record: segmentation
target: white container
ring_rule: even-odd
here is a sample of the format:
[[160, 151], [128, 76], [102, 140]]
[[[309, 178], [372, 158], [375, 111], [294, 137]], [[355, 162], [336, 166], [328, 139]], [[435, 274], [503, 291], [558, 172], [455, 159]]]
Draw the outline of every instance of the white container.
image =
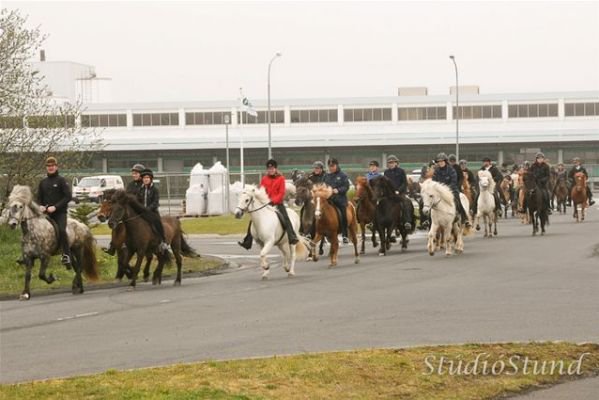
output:
[[197, 163], [191, 171], [190, 176], [190, 188], [197, 185], [201, 185], [208, 190], [209, 186], [208, 170], [203, 169], [202, 163]]
[[226, 166], [225, 168], [219, 160], [208, 170], [209, 178], [210, 191], [214, 191], [219, 190], [224, 192], [226, 187], [227, 182], [226, 179], [227, 171]]
[[225, 213], [225, 193], [221, 190], [215, 190], [217, 191], [212, 191], [208, 193], [208, 199], [207, 214], [211, 216], [222, 215]]
[[187, 189], [186, 194], [186, 215], [205, 215], [207, 211], [207, 191], [204, 185], [195, 185]]
[[234, 213], [239, 201], [239, 198], [243, 190], [243, 187], [240, 181], [236, 181], [234, 184], [230, 185], [229, 194], [229, 212]]

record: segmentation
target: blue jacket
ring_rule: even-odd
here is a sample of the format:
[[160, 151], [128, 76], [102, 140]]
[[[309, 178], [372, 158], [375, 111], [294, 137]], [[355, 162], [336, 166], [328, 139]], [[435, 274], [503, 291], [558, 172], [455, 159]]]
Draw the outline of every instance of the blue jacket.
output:
[[377, 177], [381, 176], [383, 175], [379, 172], [378, 171], [374, 173], [369, 171], [366, 176], [368, 182], [373, 179]]
[[392, 183], [395, 189], [400, 193], [407, 193], [407, 179], [405, 171], [399, 167], [395, 167], [397, 168], [388, 169], [384, 171], [384, 176], [388, 178]]
[[324, 183], [333, 188], [338, 190], [338, 193], [333, 195], [331, 198], [331, 201], [341, 206], [346, 206], [348, 202], [347, 197], [347, 192], [349, 189], [349, 177], [339, 169], [336, 173], [327, 173], [324, 178]]
[[459, 192], [457, 186], [457, 175], [455, 170], [453, 167], [446, 163], [446, 166], [443, 168], [437, 167], [432, 178], [433, 181], [445, 184], [445, 185], [449, 186], [454, 194]]

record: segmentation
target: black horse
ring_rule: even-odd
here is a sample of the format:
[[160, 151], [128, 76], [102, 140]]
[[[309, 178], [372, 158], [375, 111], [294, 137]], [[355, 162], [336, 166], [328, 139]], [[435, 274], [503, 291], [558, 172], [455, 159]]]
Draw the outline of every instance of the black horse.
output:
[[[315, 210], [315, 206], [312, 200], [312, 191], [313, 183], [304, 175], [296, 177], [294, 183], [296, 187], [296, 191], [295, 204], [302, 207], [300, 211], [300, 234], [312, 238], [315, 236], [315, 219], [314, 214]], [[320, 243], [319, 250], [319, 255], [324, 255], [324, 249], [325, 239], [323, 238]], [[311, 251], [308, 257], [312, 258]]]
[[409, 242], [407, 235], [413, 233], [416, 225], [415, 220], [414, 208], [411, 200], [405, 196], [397, 194], [391, 182], [388, 178], [382, 176], [373, 179], [370, 181], [378, 201], [375, 214], [374, 227], [378, 232], [381, 242], [381, 246], [379, 251], [379, 255], [386, 255], [386, 250], [389, 250], [393, 232], [398, 228], [401, 238], [402, 251], [406, 249]]
[[534, 175], [529, 172], [525, 172], [523, 176], [525, 191], [525, 207], [529, 214], [530, 220], [533, 226], [533, 231], [532, 235], [535, 236], [539, 229], [539, 223], [540, 221], [541, 235], [544, 235], [545, 231], [545, 225], [549, 224], [548, 211], [544, 196], [542, 189], [538, 186]]

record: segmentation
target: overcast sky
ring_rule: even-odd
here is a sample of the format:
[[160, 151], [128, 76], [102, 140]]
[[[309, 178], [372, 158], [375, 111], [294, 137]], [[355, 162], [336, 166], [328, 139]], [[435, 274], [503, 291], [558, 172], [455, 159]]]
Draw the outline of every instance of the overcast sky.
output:
[[114, 101], [134, 101], [223, 100], [236, 98], [240, 86], [250, 98], [266, 98], [268, 61], [278, 50], [284, 54], [272, 64], [272, 98], [395, 96], [398, 86], [427, 86], [430, 94], [446, 94], [455, 79], [454, 67], [447, 55], [455, 54], [459, 69], [460, 84], [479, 84], [482, 93], [496, 93], [599, 90], [599, 2], [351, 2], [183, 2], [28, 2], [0, 1], [3, 7], [18, 8], [28, 15], [30, 26], [39, 25], [49, 36], [44, 46], [48, 61], [73, 61], [94, 65], [98, 76], [113, 78]]

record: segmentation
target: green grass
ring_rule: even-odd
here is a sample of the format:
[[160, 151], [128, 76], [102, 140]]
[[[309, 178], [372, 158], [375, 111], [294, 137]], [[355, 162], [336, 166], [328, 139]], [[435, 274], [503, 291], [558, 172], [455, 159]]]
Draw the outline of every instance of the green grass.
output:
[[434, 400], [439, 399], [494, 399], [570, 379], [556, 374], [535, 375], [522, 373], [523, 361], [517, 363], [520, 373], [495, 375], [478, 373], [469, 375], [431, 374], [424, 360], [430, 357], [470, 361], [482, 353], [489, 364], [518, 355], [522, 361], [526, 355], [530, 360], [547, 361], [555, 360], [576, 361], [584, 353], [589, 353], [582, 364], [582, 376], [596, 376], [599, 372], [599, 345], [593, 344], [578, 345], [569, 343], [508, 344], [479, 344], [375, 350], [365, 350], [219, 362], [207, 362], [129, 371], [110, 370], [97, 375], [0, 386], [0, 398], [9, 399], [31, 398], [60, 399], [271, 399], [376, 399], [401, 398]]
[[[19, 295], [24, 287], [24, 267], [16, 263], [17, 259], [21, 257], [20, 242], [21, 234], [19, 230], [12, 230], [6, 226], [0, 226], [0, 243], [2, 243], [2, 252], [0, 252], [0, 295]], [[32, 296], [36, 296], [36, 291], [45, 291], [66, 288], [70, 288], [74, 276], [72, 271], [68, 271], [60, 263], [59, 257], [53, 257], [47, 272], [55, 275], [59, 279], [49, 285], [42, 281], [37, 277], [39, 269], [39, 260], [35, 264], [31, 281]], [[84, 282], [86, 286], [100, 285], [113, 282], [116, 271], [116, 257], [108, 256], [98, 248], [96, 252], [100, 274], [100, 280], [94, 283]], [[198, 258], [200, 259], [183, 258], [183, 272], [195, 272], [204, 271], [218, 267], [222, 263], [218, 260]], [[163, 277], [173, 275], [176, 271], [176, 266], [174, 262], [164, 267]], [[156, 264], [155, 260], [152, 265], [152, 271]]]

